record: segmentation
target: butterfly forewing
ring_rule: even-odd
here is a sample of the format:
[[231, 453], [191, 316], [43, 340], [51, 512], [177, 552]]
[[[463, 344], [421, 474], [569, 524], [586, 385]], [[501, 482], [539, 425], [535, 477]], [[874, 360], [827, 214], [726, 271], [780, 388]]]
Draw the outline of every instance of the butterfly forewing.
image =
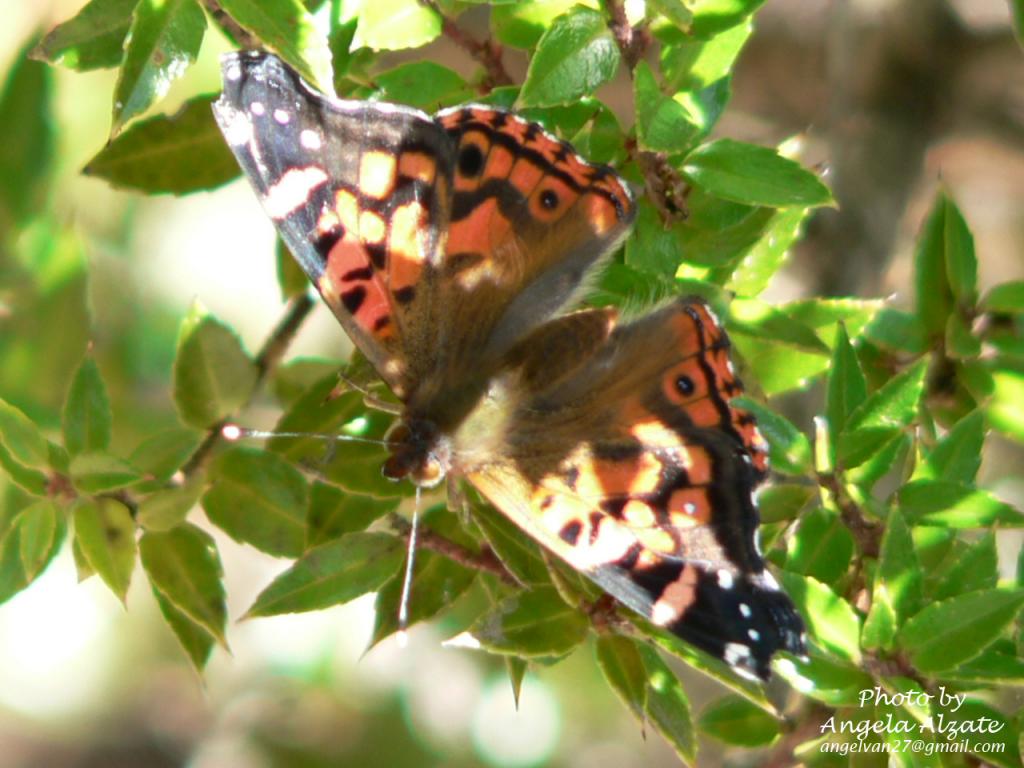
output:
[[437, 302], [423, 292], [424, 273], [440, 264], [449, 214], [452, 146], [447, 134], [428, 116], [416, 110], [388, 104], [330, 99], [312, 90], [294, 72], [275, 57], [259, 53], [241, 53], [224, 58], [224, 93], [215, 106], [215, 116], [235, 155], [290, 250], [353, 339], [400, 398], [408, 395], [412, 386], [434, 365], [424, 342], [430, 329], [413, 311], [413, 298], [420, 292], [420, 307]]

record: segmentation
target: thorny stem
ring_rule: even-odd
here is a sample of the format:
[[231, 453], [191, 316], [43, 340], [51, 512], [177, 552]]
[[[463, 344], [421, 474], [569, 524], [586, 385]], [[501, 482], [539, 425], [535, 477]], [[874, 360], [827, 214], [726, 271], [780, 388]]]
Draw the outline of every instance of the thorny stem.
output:
[[879, 555], [882, 527], [879, 523], [866, 519], [860, 509], [846, 494], [838, 477], [835, 473], [819, 473], [817, 479], [820, 485], [828, 490], [839, 510], [841, 519], [850, 531], [858, 546], [858, 550], [862, 556], [875, 558]]
[[[648, 196], [657, 209], [664, 226], [669, 227], [674, 221], [688, 217], [685, 202], [689, 188], [682, 176], [669, 162], [665, 153], [655, 152], [639, 149], [635, 139], [631, 139], [627, 147], [631, 156], [641, 171]], [[618, 0], [604, 0], [603, 5], [610, 19], [609, 26], [631, 78], [638, 63], [642, 60], [651, 44], [652, 38], [649, 31], [643, 27], [633, 27], [628, 21], [623, 3]]]
[[[517, 582], [491, 550], [486, 548], [478, 554], [426, 528], [421, 525], [418, 534], [417, 547], [435, 552], [471, 570], [489, 572], [508, 585], [516, 586]], [[387, 519], [388, 524], [400, 535], [408, 535], [411, 526], [404, 518], [396, 513], [391, 513]]]
[[486, 76], [481, 88], [485, 94], [497, 86], [512, 85], [514, 81], [505, 68], [502, 59], [502, 47], [490, 38], [480, 41], [474, 38], [443, 12], [435, 0], [420, 0], [421, 4], [435, 11], [442, 18], [442, 33], [476, 60], [485, 70]]
[[221, 8], [217, 0], [201, 0], [202, 4], [211, 16], [228, 34], [236, 42], [243, 48], [253, 50], [262, 48], [260, 41], [237, 23]]
[[[314, 302], [308, 292], [303, 292], [292, 299], [284, 315], [270, 334], [255, 358], [256, 376], [253, 392], [280, 361], [307, 316], [314, 306]], [[205, 463], [213, 449], [217, 446], [222, 438], [221, 432], [228, 419], [223, 419], [210, 427], [204, 439], [182, 467], [182, 473], [187, 478], [196, 473]]]

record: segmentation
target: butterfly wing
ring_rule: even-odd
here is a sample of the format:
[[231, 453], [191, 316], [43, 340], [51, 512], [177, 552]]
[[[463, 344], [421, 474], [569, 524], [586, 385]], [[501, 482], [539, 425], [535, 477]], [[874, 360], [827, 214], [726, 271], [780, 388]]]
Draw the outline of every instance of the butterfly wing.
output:
[[487, 107], [464, 107], [446, 111], [433, 118], [416, 110], [380, 102], [346, 101], [321, 96], [274, 55], [247, 51], [223, 58], [224, 93], [215, 106], [216, 120], [284, 240], [351, 337], [413, 414], [433, 419], [446, 428], [461, 416], [459, 403], [471, 401], [506, 353], [519, 340], [574, 299], [586, 275], [625, 236], [636, 210], [627, 187], [610, 168], [585, 163], [570, 147], [515, 115]]
[[795, 609], [767, 571], [755, 541], [758, 515], [752, 492], [766, 469], [766, 451], [751, 415], [729, 403], [741, 390], [729, 360], [727, 337], [703, 302], [688, 300], [673, 303], [634, 322], [617, 327], [590, 358], [547, 388], [540, 385], [528, 362], [494, 386], [489, 408], [482, 408], [456, 437], [462, 471], [489, 499], [531, 535], [627, 605], [700, 648], [759, 678], [766, 678], [774, 651], [804, 652], [803, 625]]
[[214, 107], [215, 117], [230, 146], [289, 249], [351, 337], [398, 396], [405, 398], [432, 362], [423, 341], [429, 330], [420, 320], [437, 301], [423, 290], [423, 273], [440, 265], [449, 215], [453, 146], [446, 132], [423, 112], [390, 104], [332, 99], [317, 93], [277, 57], [260, 51], [227, 54], [222, 61], [224, 92]]

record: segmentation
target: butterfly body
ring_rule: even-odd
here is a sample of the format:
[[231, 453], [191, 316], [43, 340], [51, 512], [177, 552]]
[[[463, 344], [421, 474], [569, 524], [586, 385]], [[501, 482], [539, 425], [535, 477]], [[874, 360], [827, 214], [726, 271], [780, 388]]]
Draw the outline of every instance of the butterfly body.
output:
[[330, 99], [315, 92], [277, 58], [260, 52], [226, 56], [223, 95], [214, 108], [221, 129], [285, 242], [360, 350], [403, 404], [400, 421], [390, 434], [385, 476], [431, 488], [448, 476], [468, 481], [524, 531], [627, 605], [747, 674], [766, 678], [772, 653], [780, 649], [803, 653], [803, 624], [766, 569], [755, 542], [757, 512], [751, 493], [766, 472], [767, 453], [751, 416], [729, 402], [741, 391], [728, 356], [728, 338], [708, 307], [698, 299], [679, 299], [626, 323], [610, 307], [569, 312], [594, 274], [626, 235], [637, 210], [629, 189], [612, 169], [586, 162], [568, 145], [514, 114], [484, 106], [458, 107], [430, 115], [396, 105]]

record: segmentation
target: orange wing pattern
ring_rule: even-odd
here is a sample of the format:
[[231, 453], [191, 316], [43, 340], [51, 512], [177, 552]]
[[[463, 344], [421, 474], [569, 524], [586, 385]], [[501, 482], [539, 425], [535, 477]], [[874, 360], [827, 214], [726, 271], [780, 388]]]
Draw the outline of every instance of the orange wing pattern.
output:
[[[583, 365], [551, 387], [525, 392], [517, 371], [506, 385], [512, 416], [504, 421], [497, 452], [487, 455], [466, 445], [467, 464], [460, 468], [485, 495], [529, 533], [626, 604], [699, 647], [760, 678], [767, 677], [772, 654], [778, 649], [804, 653], [803, 622], [765, 568], [756, 544], [757, 510], [751, 492], [766, 469], [766, 448], [750, 415], [729, 403], [742, 389], [729, 362], [727, 337], [707, 307], [698, 300], [680, 300], [618, 329]], [[469, 436], [484, 430], [470, 421], [465, 428]]]

